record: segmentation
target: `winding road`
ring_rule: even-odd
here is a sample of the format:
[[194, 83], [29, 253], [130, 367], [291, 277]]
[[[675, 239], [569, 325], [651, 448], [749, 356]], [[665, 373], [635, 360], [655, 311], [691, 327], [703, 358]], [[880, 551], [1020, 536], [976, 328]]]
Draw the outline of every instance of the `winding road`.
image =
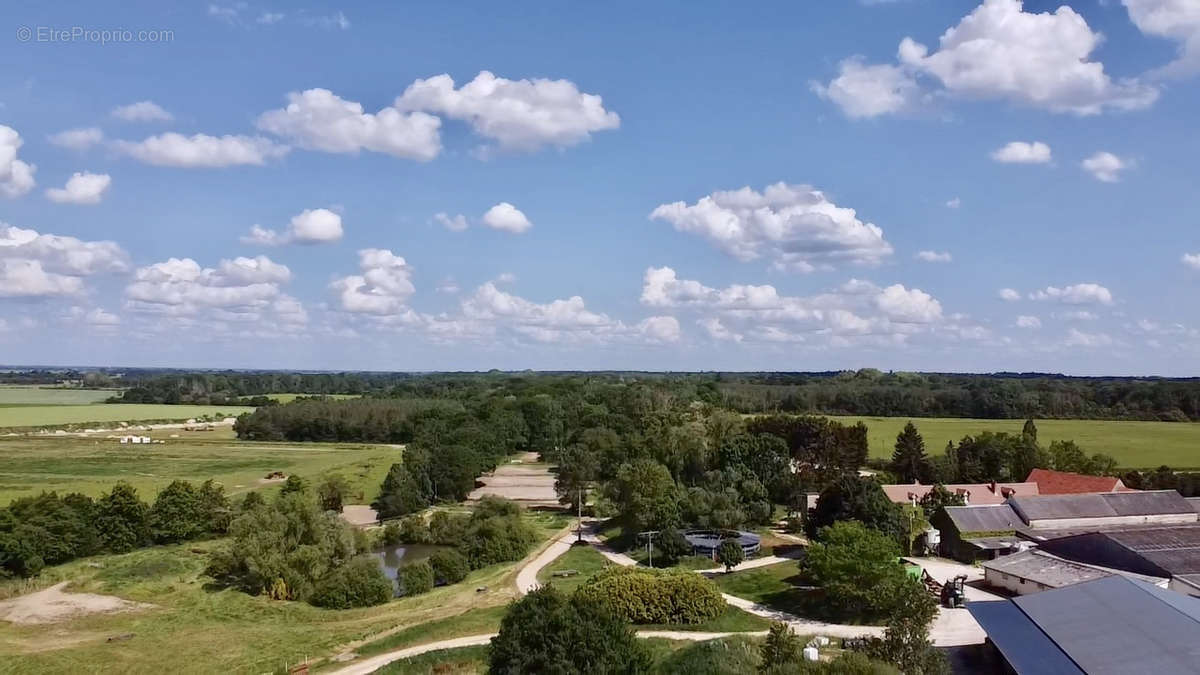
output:
[[[883, 634], [883, 627], [833, 624], [809, 620], [732, 595], [722, 594], [726, 602], [747, 612], [774, 621], [784, 621], [800, 635], [818, 634], [835, 637], [879, 636]], [[395, 661], [431, 652], [487, 644], [496, 633], [454, 638], [390, 651], [355, 662], [330, 672], [334, 675], [367, 675]], [[539, 587], [538, 573], [568, 551], [578, 536], [574, 530], [560, 536], [519, 570], [515, 581], [519, 594], [524, 595]], [[737, 635], [756, 636], [766, 635], [766, 631], [738, 632], [662, 631], [637, 631], [638, 637], [699, 641], [723, 638]], [[583, 539], [610, 561], [620, 566], [633, 566], [639, 564], [632, 557], [616, 551], [600, 540], [594, 532], [584, 532]], [[736, 571], [761, 567], [791, 560], [780, 556], [767, 556], [744, 562], [732, 569]], [[721, 570], [695, 570], [708, 576]]]

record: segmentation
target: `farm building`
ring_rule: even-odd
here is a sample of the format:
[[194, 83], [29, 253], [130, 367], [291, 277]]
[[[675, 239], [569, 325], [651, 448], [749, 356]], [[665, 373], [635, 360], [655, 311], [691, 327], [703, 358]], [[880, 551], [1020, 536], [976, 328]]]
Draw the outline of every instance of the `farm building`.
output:
[[1161, 674], [1200, 673], [1200, 600], [1181, 596], [1143, 582], [1116, 574], [1070, 586], [1006, 600], [969, 602], [967, 609], [987, 634], [988, 664], [974, 664], [970, 672], [988, 672], [1047, 675], [1152, 673]]
[[1024, 524], [1011, 507], [1006, 504], [947, 507], [940, 510], [930, 519], [930, 524], [940, 532], [939, 550], [942, 555], [968, 562], [993, 558], [1015, 552], [1028, 543], [1016, 534]]
[[1005, 590], [1017, 596], [1059, 588], [1116, 574], [1127, 576], [1164, 588], [1168, 587], [1168, 580], [1164, 578], [1142, 575], [1120, 570], [1068, 560], [1037, 549], [1014, 554], [983, 562], [984, 578], [988, 585]]
[[119, 443], [124, 444], [150, 444], [152, 441], [151, 437], [134, 435], [127, 435], [119, 437]]
[[1103, 566], [1145, 575], [1170, 578], [1169, 589], [1182, 593], [1200, 597], [1200, 524], [1142, 527], [1091, 532], [1048, 539], [1038, 543], [1042, 549], [1060, 557], [1084, 563]]
[[1173, 490], [1158, 491], [1026, 496], [1013, 496], [1005, 504], [947, 507], [935, 514], [929, 522], [941, 532], [941, 550], [944, 555], [969, 562], [1006, 555], [1032, 546], [1031, 542], [1110, 529], [1156, 526], [1197, 524], [1200, 515], [1190, 503]]
[[758, 553], [761, 545], [761, 537], [754, 533], [743, 531], [691, 530], [684, 533], [686, 540], [691, 544], [693, 555], [704, 556], [715, 559], [717, 550], [723, 541], [731, 539], [737, 541], [747, 557]]
[[[1001, 504], [1010, 497], [1021, 495], [1026, 496], [1039, 494], [1038, 485], [1034, 483], [1002, 483], [992, 482], [976, 484], [948, 484], [943, 486], [950, 492], [962, 496], [965, 505], [986, 505]], [[900, 504], [915, 504], [933, 489], [934, 485], [914, 484], [890, 484], [881, 486], [891, 501]]]
[[1067, 530], [1090, 531], [1106, 527], [1154, 524], [1179, 524], [1196, 523], [1200, 515], [1190, 503], [1174, 490], [1114, 492], [1092, 494], [1045, 495], [1034, 497], [1013, 497], [1008, 503], [1026, 525], [1031, 534], [1038, 538], [1041, 531]]
[[1120, 478], [1095, 476], [1037, 468], [1031, 471], [1025, 482], [1037, 484], [1038, 489], [1037, 494], [1047, 495], [1134, 491], [1126, 487]]

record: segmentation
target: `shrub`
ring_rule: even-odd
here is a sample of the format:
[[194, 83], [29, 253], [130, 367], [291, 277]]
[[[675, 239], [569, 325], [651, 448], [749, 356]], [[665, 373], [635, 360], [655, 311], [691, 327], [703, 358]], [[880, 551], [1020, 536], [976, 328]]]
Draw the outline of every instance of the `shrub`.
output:
[[578, 588], [577, 595], [605, 604], [616, 614], [635, 624], [700, 624], [718, 617], [726, 610], [726, 603], [715, 584], [701, 575], [681, 570], [660, 570], [615, 567], [602, 570]]
[[744, 552], [737, 540], [733, 539], [726, 539], [722, 541], [717, 550], [717, 561], [725, 566], [727, 574], [734, 567], [745, 560]]
[[724, 640], [712, 640], [700, 642], [683, 648], [669, 655], [659, 664], [657, 672], [663, 675], [675, 675], [680, 672], [690, 675], [748, 675], [755, 673], [760, 661], [758, 651], [753, 642], [745, 638], [732, 638]]
[[873, 619], [888, 615], [895, 609], [898, 598], [913, 597], [904, 586], [907, 582], [920, 585], [909, 578], [897, 561], [900, 551], [895, 539], [855, 521], [840, 521], [820, 531], [820, 541], [808, 546], [802, 570], [812, 582], [823, 587], [829, 606], [846, 617]]
[[433, 544], [448, 546], [457, 546], [462, 543], [470, 517], [463, 515], [455, 515], [445, 511], [435, 511], [432, 515], [429, 522], [430, 540]]
[[603, 605], [577, 596], [568, 599], [551, 587], [543, 587], [532, 592], [511, 606], [502, 622], [499, 634], [491, 643], [488, 672], [497, 675], [518, 675], [526, 673], [553, 673], [557, 675], [589, 675], [596, 673], [615, 675], [646, 673], [650, 671], [652, 659], [646, 648], [636, 637], [630, 626]]
[[333, 570], [318, 582], [309, 603], [316, 606], [334, 609], [345, 609], [372, 606], [385, 603], [393, 596], [392, 584], [380, 568], [376, 560], [367, 556], [360, 556]]
[[110, 492], [97, 501], [95, 514], [95, 527], [101, 535], [105, 548], [115, 553], [124, 553], [148, 544], [152, 538], [149, 520], [149, 507], [139, 499], [135, 488], [123, 481], [115, 484]]
[[403, 543], [410, 544], [424, 544], [429, 542], [430, 538], [428, 527], [422, 515], [418, 514], [412, 514], [401, 519], [399, 524], [400, 530], [400, 539]]
[[535, 531], [523, 518], [520, 506], [507, 500], [492, 498], [487, 498], [481, 501], [468, 522], [460, 549], [469, 561], [472, 570], [503, 562], [519, 560], [526, 554], [537, 538]]
[[434, 586], [434, 572], [429, 562], [423, 561], [401, 566], [398, 571], [398, 581], [403, 595], [408, 596], [418, 595], [430, 591]]
[[386, 524], [383, 530], [383, 543], [388, 546], [395, 546], [402, 543], [402, 532], [400, 523], [394, 521]]
[[673, 564], [683, 557], [692, 554], [692, 546], [678, 529], [669, 528], [660, 532], [655, 541], [655, 551], [667, 565]]
[[470, 571], [469, 561], [459, 551], [452, 549], [438, 550], [430, 557], [429, 562], [434, 574], [435, 582], [443, 584], [454, 584], [464, 579]]
[[207, 523], [204, 521], [197, 492], [191, 482], [175, 480], [160, 492], [149, 512], [150, 525], [155, 542], [165, 544], [182, 542], [193, 538], [207, 531]]

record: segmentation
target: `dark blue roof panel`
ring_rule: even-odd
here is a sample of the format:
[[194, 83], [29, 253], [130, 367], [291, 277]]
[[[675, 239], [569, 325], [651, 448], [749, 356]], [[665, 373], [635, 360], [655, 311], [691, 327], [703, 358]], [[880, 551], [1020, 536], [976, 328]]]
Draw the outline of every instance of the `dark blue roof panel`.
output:
[[1006, 600], [968, 602], [967, 608], [1016, 672], [1022, 674], [1069, 675], [1083, 675], [1083, 671], [1012, 602]]

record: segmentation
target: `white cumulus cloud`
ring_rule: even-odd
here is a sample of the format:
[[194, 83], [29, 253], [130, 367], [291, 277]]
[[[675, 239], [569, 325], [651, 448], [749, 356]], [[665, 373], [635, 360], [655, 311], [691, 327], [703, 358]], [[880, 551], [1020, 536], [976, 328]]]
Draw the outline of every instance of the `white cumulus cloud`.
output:
[[1181, 260], [1184, 264], [1194, 269], [1200, 270], [1200, 253], [1190, 254], [1186, 253], [1182, 256]]
[[1158, 75], [1176, 77], [1192, 75], [1200, 71], [1200, 4], [1192, 0], [1122, 0], [1134, 24], [1145, 34], [1165, 38], [1178, 43], [1178, 56], [1174, 61], [1157, 70]]
[[1013, 141], [991, 153], [991, 158], [997, 162], [1006, 163], [1036, 164], [1052, 162], [1052, 155], [1050, 147], [1045, 143], [1038, 141], [1029, 142]]
[[279, 246], [291, 243], [306, 244], [332, 243], [340, 240], [344, 234], [341, 216], [331, 210], [321, 208], [317, 209], [306, 209], [292, 218], [287, 229], [282, 233], [253, 224], [249, 234], [241, 238], [241, 243], [268, 246]]
[[125, 121], [138, 122], [170, 121], [175, 118], [170, 113], [154, 102], [146, 100], [115, 108], [111, 111], [112, 116]]
[[337, 308], [345, 312], [377, 315], [391, 315], [403, 312], [408, 299], [416, 290], [411, 280], [412, 269], [403, 258], [386, 249], [364, 249], [358, 251], [360, 274], [343, 277], [335, 280], [329, 286], [335, 292]]
[[671, 223], [677, 231], [698, 235], [737, 259], [745, 262], [767, 256], [776, 268], [806, 272], [844, 262], [875, 264], [893, 253], [892, 247], [884, 238], [882, 228], [858, 218], [855, 210], [834, 204], [821, 192], [807, 185], [791, 185], [780, 182], [766, 187], [761, 193], [748, 187], [732, 191], [717, 191], [689, 205], [681, 201], [660, 205], [650, 214], [650, 218]]
[[264, 165], [268, 160], [281, 157], [288, 153], [288, 148], [264, 138], [238, 135], [212, 136], [204, 134], [195, 134], [189, 137], [178, 133], [170, 132], [135, 142], [121, 140], [114, 142], [113, 147], [117, 150], [147, 164], [183, 168], [212, 168], [242, 165]]
[[617, 113], [605, 109], [601, 96], [581, 92], [575, 83], [568, 80], [532, 79], [510, 80], [483, 70], [472, 80], [456, 88], [454, 80], [447, 74], [414, 81], [396, 101], [395, 105], [400, 110], [429, 112], [468, 123], [476, 134], [495, 142], [502, 151], [534, 151], [546, 146], [569, 147], [588, 140], [593, 132], [619, 128], [620, 119]]
[[1051, 286], [1035, 291], [1029, 295], [1030, 299], [1042, 301], [1055, 301], [1063, 304], [1074, 305], [1087, 305], [1091, 304], [1112, 305], [1113, 297], [1109, 289], [1101, 285], [1093, 283], [1080, 283], [1060, 288]]
[[1041, 326], [1041, 322], [1039, 318], [1035, 316], [1025, 315], [1021, 315], [1017, 317], [1015, 324], [1017, 327], [1024, 328], [1038, 328]]
[[[1020, 0], [986, 0], [940, 36], [938, 47], [932, 50], [908, 36], [900, 42], [896, 65], [869, 65], [853, 60], [841, 64], [842, 73], [827, 85], [817, 85], [816, 92], [838, 104], [849, 117], [868, 117], [899, 112], [919, 96], [938, 95], [977, 100], [1002, 100], [1062, 113], [1089, 115], [1109, 110], [1131, 110], [1150, 106], [1158, 97], [1158, 88], [1133, 80], [1114, 80], [1092, 56], [1103, 36], [1091, 29], [1081, 15], [1065, 5], [1052, 12], [1026, 12]], [[920, 94], [917, 90], [921, 78], [934, 85], [928, 94]]]
[[434, 215], [434, 220], [450, 231], [460, 232], [468, 229], [468, 222], [465, 216], [461, 214], [450, 216], [444, 212], [440, 212]]
[[1019, 292], [1011, 288], [1002, 288], [998, 293], [999, 297], [1004, 300], [1011, 302], [1020, 300], [1021, 296]]
[[1129, 168], [1130, 163], [1109, 152], [1099, 151], [1081, 162], [1081, 167], [1098, 180], [1104, 182], [1116, 182], [1120, 180], [1120, 173]]
[[260, 323], [286, 330], [295, 328], [307, 322], [307, 314], [298, 301], [283, 292], [281, 286], [291, 280], [291, 272], [287, 267], [264, 256], [252, 258], [239, 257], [220, 261], [215, 268], [205, 268], [191, 258], [174, 258], [137, 269], [134, 278], [125, 288], [126, 308], [131, 311], [173, 319], [249, 323]]
[[483, 224], [491, 228], [517, 234], [527, 231], [533, 226], [524, 213], [508, 202], [500, 202], [488, 210], [482, 217]]
[[265, 112], [258, 118], [257, 125], [259, 129], [284, 138], [306, 149], [335, 153], [356, 153], [363, 150], [391, 155], [396, 157], [425, 161], [435, 158], [441, 151], [440, 129], [441, 119], [421, 111], [402, 111], [394, 107], [386, 107], [374, 114], [366, 113], [360, 103], [345, 100], [325, 89], [316, 88], [288, 94], [288, 105], [284, 108]]
[[62, 188], [51, 188], [45, 191], [47, 198], [57, 203], [84, 204], [96, 204], [100, 202], [103, 195], [111, 185], [111, 177], [106, 174], [95, 174], [88, 172], [75, 172]]
[[104, 134], [100, 128], [92, 127], [65, 130], [49, 136], [48, 140], [54, 145], [68, 149], [82, 151], [99, 144], [104, 141]]
[[938, 263], [947, 263], [952, 261], [952, 255], [948, 252], [941, 252], [930, 250], [923, 250], [916, 253], [916, 258], [925, 262]]
[[0, 124], [0, 196], [11, 198], [17, 198], [31, 191], [36, 184], [33, 175], [36, 170], [35, 166], [18, 159], [18, 154], [23, 142], [18, 132], [10, 127]]
[[99, 274], [125, 272], [128, 268], [128, 256], [116, 243], [108, 241], [83, 241], [73, 237], [43, 234], [31, 229], [23, 229], [0, 223], [0, 297], [40, 297], [78, 294], [84, 290], [84, 278]]

